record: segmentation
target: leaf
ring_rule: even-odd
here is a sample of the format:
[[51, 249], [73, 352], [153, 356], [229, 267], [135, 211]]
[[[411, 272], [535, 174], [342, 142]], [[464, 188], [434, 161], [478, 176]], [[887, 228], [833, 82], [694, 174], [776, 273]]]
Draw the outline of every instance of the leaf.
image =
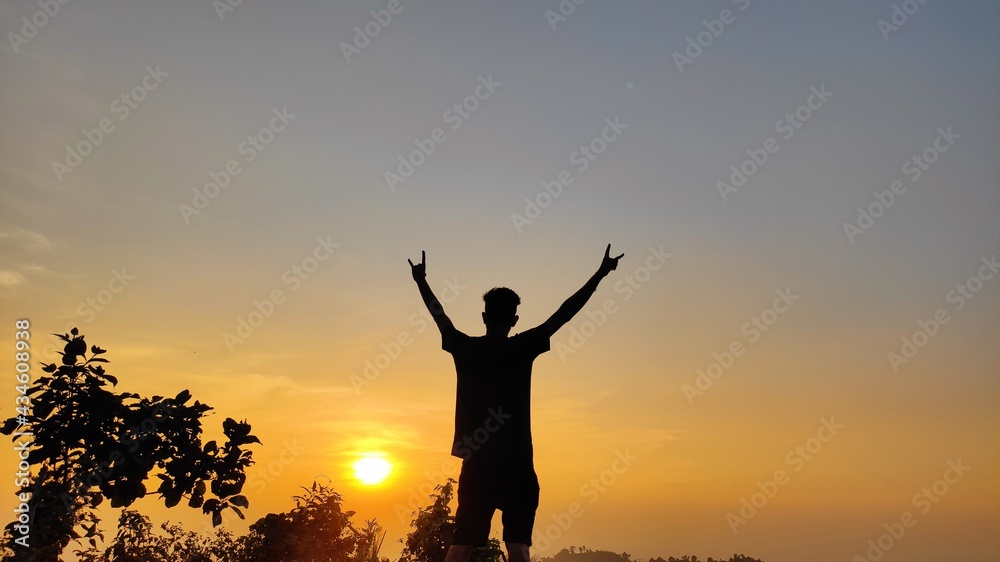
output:
[[75, 336], [79, 334], [79, 332], [77, 328], [75, 327], [73, 328], [72, 328], [70, 333]]
[[35, 401], [33, 412], [36, 417], [40, 419], [46, 419], [55, 407], [55, 403], [43, 397]]
[[205, 502], [202, 507], [203, 512], [206, 513], [213, 511], [217, 511], [219, 509], [220, 501], [217, 499], [213, 498], [206, 501]]
[[220, 511], [215, 511], [212, 515], [213, 527], [214, 527], [218, 526], [222, 524], [222, 515]]
[[235, 511], [238, 516], [242, 519], [246, 519], [244, 515], [240, 509], [234, 506], [228, 506]]
[[183, 404], [190, 399], [191, 395], [190, 391], [186, 389], [178, 394], [175, 399], [179, 404]]
[[5, 421], [3, 426], [0, 429], [0, 433], [3, 433], [5, 435], [10, 435], [19, 425], [16, 418], [10, 418]]
[[80, 355], [85, 355], [87, 350], [86, 344], [84, 339], [81, 337], [79, 338], [75, 338], [68, 343], [67, 344], [64, 349], [67, 354]]
[[249, 505], [248, 499], [242, 495], [238, 495], [233, 497], [228, 500], [231, 504], [242, 507], [247, 508]]
[[165, 502], [165, 507], [170, 508], [176, 506], [182, 498], [182, 491], [178, 489], [173, 489], [163, 494]]

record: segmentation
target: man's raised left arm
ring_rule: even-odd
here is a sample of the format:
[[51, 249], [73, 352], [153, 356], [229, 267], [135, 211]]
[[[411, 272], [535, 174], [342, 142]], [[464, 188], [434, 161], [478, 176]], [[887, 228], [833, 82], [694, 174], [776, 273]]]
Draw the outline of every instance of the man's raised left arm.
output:
[[413, 278], [417, 285], [422, 298], [442, 334], [447, 330], [451, 330], [455, 328], [450, 318], [446, 315], [440, 302], [434, 294], [426, 280], [425, 252], [422, 250], [420, 263], [414, 264], [411, 260], [407, 260], [411, 267], [411, 271]]

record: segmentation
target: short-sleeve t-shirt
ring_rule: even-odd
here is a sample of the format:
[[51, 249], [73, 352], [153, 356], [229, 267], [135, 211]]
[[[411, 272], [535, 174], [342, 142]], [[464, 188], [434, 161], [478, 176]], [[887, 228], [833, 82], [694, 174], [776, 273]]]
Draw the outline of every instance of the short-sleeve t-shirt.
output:
[[454, 440], [451, 454], [466, 461], [513, 464], [532, 464], [533, 453], [530, 416], [530, 390], [532, 363], [536, 357], [550, 349], [550, 338], [543, 325], [509, 337], [469, 336], [452, 327], [442, 332], [442, 348], [453, 355], [457, 374], [457, 387]]

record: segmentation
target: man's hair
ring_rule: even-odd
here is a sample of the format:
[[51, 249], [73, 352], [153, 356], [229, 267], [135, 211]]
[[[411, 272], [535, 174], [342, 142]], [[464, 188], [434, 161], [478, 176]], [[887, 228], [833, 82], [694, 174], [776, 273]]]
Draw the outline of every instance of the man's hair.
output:
[[509, 323], [516, 314], [517, 307], [520, 303], [520, 297], [512, 290], [505, 287], [496, 287], [483, 294], [483, 298], [485, 305], [485, 312], [489, 323]]

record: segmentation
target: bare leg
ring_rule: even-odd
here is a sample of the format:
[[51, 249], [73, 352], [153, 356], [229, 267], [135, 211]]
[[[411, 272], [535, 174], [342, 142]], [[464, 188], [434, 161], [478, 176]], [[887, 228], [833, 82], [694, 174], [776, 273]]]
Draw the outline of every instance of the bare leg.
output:
[[530, 562], [529, 549], [529, 545], [522, 543], [518, 543], [506, 542], [506, 546], [508, 554], [508, 558], [509, 562]]
[[473, 550], [473, 546], [467, 545], [453, 545], [450, 546], [446, 556], [445, 562], [466, 562], [468, 561]]

